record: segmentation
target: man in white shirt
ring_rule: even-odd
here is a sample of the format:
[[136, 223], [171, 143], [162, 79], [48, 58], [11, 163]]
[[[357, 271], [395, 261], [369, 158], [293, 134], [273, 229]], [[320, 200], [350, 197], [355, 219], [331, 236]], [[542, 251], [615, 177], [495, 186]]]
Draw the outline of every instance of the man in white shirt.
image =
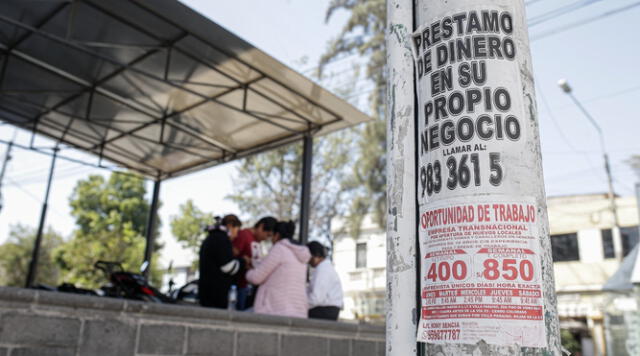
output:
[[309, 318], [333, 320], [337, 320], [340, 310], [343, 305], [343, 293], [341, 283], [339, 277], [330, 261], [326, 257], [326, 250], [323, 245], [316, 241], [312, 241], [307, 245], [311, 253], [312, 257], [309, 263], [314, 268], [308, 288]]

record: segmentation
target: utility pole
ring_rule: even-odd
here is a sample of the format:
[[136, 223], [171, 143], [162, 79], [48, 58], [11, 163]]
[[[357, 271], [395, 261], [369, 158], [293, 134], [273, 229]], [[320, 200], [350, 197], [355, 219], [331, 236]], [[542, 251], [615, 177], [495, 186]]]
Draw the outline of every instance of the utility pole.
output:
[[[635, 191], [636, 205], [638, 216], [638, 221], [640, 221], [640, 182], [636, 182], [635, 187]], [[640, 237], [640, 223], [638, 227], [639, 230], [638, 233]]]
[[613, 223], [614, 227], [613, 231], [614, 241], [614, 250], [616, 258], [619, 260], [623, 260], [623, 251], [620, 230], [613, 185], [613, 180], [608, 155], [606, 152], [604, 137], [602, 130], [595, 120], [577, 98], [573, 95], [571, 87], [566, 79], [562, 79], [557, 82], [560, 87], [571, 99], [574, 103], [581, 111], [594, 127], [598, 133], [600, 145], [603, 157], [605, 172], [607, 177], [608, 189], [608, 196], [610, 203], [610, 207], [613, 217]]
[[[561, 347], [540, 148], [538, 121], [524, 4], [523, 0], [489, 0], [480, 2], [469, 0], [389, 0], [387, 41], [389, 84], [388, 173], [389, 216], [387, 226], [389, 307], [387, 317], [387, 355], [499, 355], [532, 354], [561, 355]], [[409, 285], [407, 274], [414, 274], [413, 287]], [[412, 310], [417, 310], [417, 317], [411, 318]]]
[[417, 250], [418, 246], [417, 235], [416, 185], [415, 160], [416, 151], [415, 102], [413, 57], [411, 47], [411, 34], [413, 30], [413, 0], [388, 0], [387, 5], [387, 34], [386, 38], [388, 75], [387, 92], [387, 210], [387, 278], [386, 355], [393, 356], [417, 355], [418, 345], [416, 340], [419, 309]]

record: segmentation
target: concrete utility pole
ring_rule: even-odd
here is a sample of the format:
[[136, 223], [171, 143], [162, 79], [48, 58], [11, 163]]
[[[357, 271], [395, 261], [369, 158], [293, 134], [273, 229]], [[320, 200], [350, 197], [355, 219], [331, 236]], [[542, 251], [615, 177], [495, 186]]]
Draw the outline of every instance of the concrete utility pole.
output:
[[[389, 0], [388, 5], [389, 22], [387, 36], [389, 85], [388, 174], [389, 215], [388, 224], [388, 276], [387, 355], [561, 355], [561, 348], [540, 149], [537, 113], [523, 0], [489, 0], [481, 2], [469, 0]], [[414, 309], [418, 311], [418, 322], [413, 316]]]
[[404, 356], [417, 354], [417, 345], [416, 336], [419, 311], [417, 296], [418, 285], [417, 276], [417, 225], [415, 155], [415, 101], [413, 59], [411, 47], [411, 34], [413, 27], [413, 0], [388, 0], [387, 5], [387, 17], [388, 21], [386, 38], [387, 50], [388, 83], [387, 101], [388, 105], [387, 120], [387, 205], [388, 212], [387, 225], [387, 278], [386, 355]]

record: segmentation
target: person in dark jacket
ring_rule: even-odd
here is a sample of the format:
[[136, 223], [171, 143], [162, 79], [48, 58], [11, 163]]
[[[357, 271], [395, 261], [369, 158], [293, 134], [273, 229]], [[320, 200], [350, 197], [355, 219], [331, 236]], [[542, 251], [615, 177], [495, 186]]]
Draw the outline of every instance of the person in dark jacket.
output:
[[245, 260], [241, 258], [234, 258], [232, 248], [232, 240], [236, 237], [241, 226], [240, 220], [234, 215], [226, 215], [219, 224], [210, 229], [208, 235], [203, 242], [200, 249], [199, 258], [199, 267], [200, 275], [198, 284], [200, 304], [206, 307], [222, 308], [225, 309], [228, 307], [228, 295], [235, 276], [245, 268]]

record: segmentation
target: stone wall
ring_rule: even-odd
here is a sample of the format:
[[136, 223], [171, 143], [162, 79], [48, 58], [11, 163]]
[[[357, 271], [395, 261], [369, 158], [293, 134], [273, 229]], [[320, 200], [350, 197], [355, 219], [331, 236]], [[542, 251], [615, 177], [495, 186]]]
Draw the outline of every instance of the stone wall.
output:
[[384, 330], [382, 326], [279, 317], [185, 306], [155, 304], [109, 298], [89, 297], [79, 295], [13, 288], [0, 287], [0, 356], [52, 356], [111, 355], [125, 356], [178, 355], [254, 356], [384, 356]]

